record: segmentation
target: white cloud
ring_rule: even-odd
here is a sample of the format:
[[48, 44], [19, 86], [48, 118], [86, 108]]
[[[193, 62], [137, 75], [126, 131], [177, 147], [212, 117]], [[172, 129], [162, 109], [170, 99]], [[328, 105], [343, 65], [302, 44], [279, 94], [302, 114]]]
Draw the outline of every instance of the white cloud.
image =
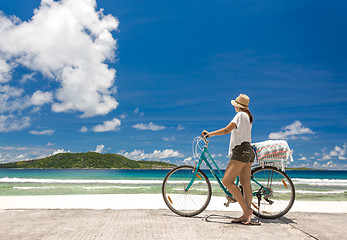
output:
[[166, 141], [176, 141], [176, 138], [174, 137], [168, 138], [170, 137], [163, 137], [163, 140]]
[[145, 124], [141, 123], [133, 125], [132, 127], [136, 129], [142, 130], [146, 130], [157, 131], [162, 130], [166, 128], [165, 126], [162, 126], [154, 124], [151, 121], [149, 124]]
[[[10, 80], [11, 77], [10, 72], [12, 68], [10, 64], [9, 64], [4, 60], [0, 58], [0, 83], [2, 82], [6, 82]], [[0, 13], [1, 15], [1, 11]]]
[[21, 154], [15, 157], [16, 161], [20, 161], [28, 159], [28, 155], [26, 154]]
[[22, 89], [14, 87], [7, 85], [1, 85], [0, 83], [0, 113], [4, 113], [8, 112], [12, 113], [16, 111], [20, 111], [27, 108], [31, 105], [29, 97], [25, 96], [23, 96], [24, 92], [24, 89]]
[[[338, 159], [339, 160], [347, 160], [347, 159], [346, 153], [347, 145], [345, 142], [344, 145], [342, 147], [338, 146], [335, 146], [334, 149], [327, 153], [325, 152], [326, 150], [326, 148], [322, 149], [322, 156], [321, 154], [322, 160]], [[319, 155], [318, 153], [317, 155]]]
[[97, 145], [96, 150], [93, 152], [102, 153], [104, 149], [104, 145], [100, 144], [102, 145]]
[[128, 114], [124, 113], [120, 115], [119, 116], [120, 119], [124, 119], [128, 117]]
[[305, 140], [310, 139], [305, 135], [309, 134], [311, 135], [315, 133], [310, 129], [306, 127], [304, 127], [300, 121], [296, 121], [290, 125], [286, 126], [282, 128], [283, 131], [278, 132], [270, 133], [268, 138], [271, 139], [301, 139]]
[[183, 125], [179, 124], [177, 127], [178, 132], [179, 131], [184, 130], [184, 129]]
[[36, 73], [34, 72], [35, 73], [31, 73], [22, 75], [21, 80], [19, 82], [23, 84], [28, 82], [31, 81], [35, 81], [34, 76]]
[[49, 129], [41, 131], [33, 130], [28, 133], [35, 135], [53, 135], [55, 132], [55, 130]]
[[84, 126], [78, 131], [83, 133], [88, 132], [88, 128]]
[[119, 119], [115, 118], [114, 118], [110, 121], [106, 121], [102, 124], [96, 125], [98, 126], [93, 127], [93, 131], [96, 132], [103, 132], [119, 130], [117, 129], [121, 126], [121, 121]]
[[347, 163], [344, 162], [346, 161], [340, 161], [343, 160], [347, 160], [346, 152], [347, 148], [347, 144], [345, 143], [341, 146], [336, 146], [331, 150], [329, 151], [327, 147], [322, 148], [320, 153], [317, 152], [312, 155], [307, 157], [302, 154], [299, 154], [299, 157], [295, 160], [298, 160], [302, 163], [294, 163], [294, 166], [290, 166], [293, 167], [303, 167], [312, 168], [310, 167], [321, 169], [346, 169], [347, 167]]
[[341, 169], [345, 169], [347, 168], [347, 164], [343, 164], [332, 161], [324, 162], [322, 163], [317, 161], [315, 162], [314, 162], [312, 166], [313, 168], [322, 169], [327, 169], [334, 170]]
[[152, 153], [146, 153], [142, 150], [136, 150], [136, 149], [131, 152], [120, 152], [119, 154], [124, 156], [130, 159], [135, 160], [157, 160], [170, 158], [175, 157], [183, 157], [183, 154], [182, 154], [177, 151], [170, 149], [166, 149], [162, 151], [160, 150], [154, 150], [154, 152]]
[[63, 149], [59, 149], [55, 151], [51, 154], [54, 155], [61, 153], [70, 153], [70, 150], [66, 151]]
[[52, 155], [52, 153], [56, 150], [51, 148], [47, 145], [45, 146], [0, 146], [0, 151], [2, 156], [0, 160], [0, 161], [5, 162], [14, 162], [18, 161], [34, 159], [43, 158]]
[[321, 166], [319, 162], [315, 161], [313, 165], [311, 165], [315, 168], [320, 168]]
[[51, 92], [43, 92], [39, 90], [32, 95], [31, 100], [31, 104], [41, 106], [47, 103], [52, 102], [53, 97]]
[[183, 162], [185, 165], [193, 165], [195, 161], [192, 157], [188, 157], [184, 159]]
[[30, 126], [31, 125], [29, 117], [15, 117], [12, 115], [4, 116], [6, 115], [0, 115], [0, 132], [4, 132], [19, 131], [24, 129]]
[[133, 114], [137, 115], [144, 116], [144, 113], [139, 111], [139, 107], [137, 107], [133, 112]]
[[55, 92], [56, 100], [51, 107], [54, 112], [81, 111], [83, 117], [88, 117], [107, 114], [119, 105], [113, 96], [116, 90], [114, 86], [115, 70], [107, 66], [107, 61], [113, 61], [116, 48], [116, 41], [113, 37], [111, 32], [117, 29], [119, 23], [117, 19], [110, 15], [104, 15], [102, 10], [96, 11], [96, 0], [63, 0], [59, 1], [47, 0], [42, 0], [39, 8], [34, 10], [34, 15], [28, 22], [22, 22], [18, 17], [7, 17], [0, 11], [0, 82], [11, 82], [11, 73], [15, 67], [21, 65], [35, 72], [40, 72], [48, 79], [55, 79], [61, 85]]

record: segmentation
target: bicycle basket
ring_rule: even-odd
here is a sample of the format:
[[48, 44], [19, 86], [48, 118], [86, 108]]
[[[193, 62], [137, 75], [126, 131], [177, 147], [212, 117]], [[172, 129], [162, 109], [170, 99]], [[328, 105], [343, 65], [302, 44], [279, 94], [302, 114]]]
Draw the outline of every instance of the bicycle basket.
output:
[[256, 153], [256, 157], [259, 164], [263, 166], [267, 164], [271, 164], [278, 168], [282, 168], [283, 172], [284, 171], [286, 166], [287, 166], [287, 161], [293, 161], [292, 154], [292, 152], [289, 147], [288, 143], [284, 140], [267, 140], [269, 141], [265, 141], [257, 143], [253, 143], [252, 145], [255, 149]]

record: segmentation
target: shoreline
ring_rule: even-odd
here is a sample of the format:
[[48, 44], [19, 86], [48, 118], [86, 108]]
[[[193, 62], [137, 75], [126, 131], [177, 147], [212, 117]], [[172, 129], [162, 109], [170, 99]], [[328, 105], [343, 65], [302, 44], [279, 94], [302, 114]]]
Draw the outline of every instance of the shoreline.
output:
[[[88, 195], [47, 195], [25, 196], [0, 196], [0, 210], [14, 210], [37, 209], [85, 209], [106, 210], [104, 209], [121, 210], [150, 209], [156, 210], [161, 209], [168, 209], [164, 202], [161, 194], [90, 194]], [[296, 200], [290, 212], [324, 213], [347, 213], [347, 201], [304, 201]], [[224, 197], [212, 196], [211, 201], [206, 210], [209, 211], [242, 211], [240, 207], [237, 203], [232, 204], [228, 207], [223, 206], [226, 201]]]

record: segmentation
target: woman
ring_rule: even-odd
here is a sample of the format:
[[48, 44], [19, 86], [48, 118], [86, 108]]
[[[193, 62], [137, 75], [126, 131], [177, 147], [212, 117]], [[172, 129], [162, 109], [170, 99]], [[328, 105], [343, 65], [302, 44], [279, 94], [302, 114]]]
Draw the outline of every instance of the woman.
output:
[[[240, 205], [243, 211], [243, 215], [238, 218], [231, 221], [235, 223], [251, 224], [251, 219], [253, 212], [251, 208], [252, 196], [251, 181], [250, 183], [251, 173], [251, 166], [254, 161], [255, 155], [250, 143], [251, 143], [251, 133], [253, 118], [248, 108], [249, 102], [249, 97], [244, 94], [240, 94], [236, 99], [231, 101], [231, 103], [235, 108], [236, 114], [232, 121], [224, 128], [211, 132], [204, 130], [201, 134], [209, 137], [231, 133], [229, 152], [230, 160], [227, 167], [222, 181], [223, 183], [235, 198]], [[242, 195], [241, 190], [233, 183], [238, 175], [240, 179], [240, 183], [243, 187], [244, 197]]]

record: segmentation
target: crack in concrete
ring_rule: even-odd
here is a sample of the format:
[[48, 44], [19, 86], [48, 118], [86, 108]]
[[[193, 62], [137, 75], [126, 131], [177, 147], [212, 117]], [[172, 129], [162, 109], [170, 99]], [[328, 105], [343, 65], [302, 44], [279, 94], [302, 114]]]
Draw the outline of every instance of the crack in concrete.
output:
[[286, 224], [287, 224], [293, 228], [296, 229], [310, 237], [316, 240], [320, 240], [318, 238], [307, 232], [306, 231], [295, 226], [291, 223], [285, 220], [286, 219], [279, 218], [279, 220]]

